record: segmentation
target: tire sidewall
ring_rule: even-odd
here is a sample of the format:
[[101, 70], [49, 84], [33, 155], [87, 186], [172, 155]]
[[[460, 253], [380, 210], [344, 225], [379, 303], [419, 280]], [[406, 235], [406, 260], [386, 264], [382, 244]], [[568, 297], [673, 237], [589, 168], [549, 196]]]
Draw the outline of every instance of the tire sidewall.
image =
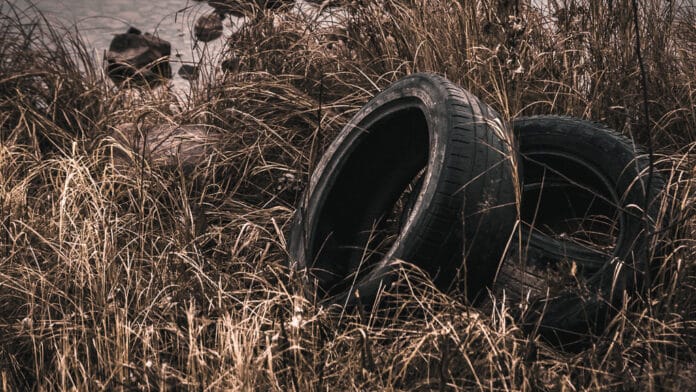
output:
[[418, 245], [418, 229], [414, 223], [420, 221], [426, 215], [438, 182], [439, 174], [442, 169], [446, 149], [447, 131], [451, 126], [448, 114], [449, 95], [446, 89], [429, 74], [414, 74], [395, 83], [372, 99], [360, 110], [354, 116], [329, 146], [323, 155], [310, 179], [307, 190], [296, 213], [290, 236], [292, 246], [289, 250], [291, 261], [299, 269], [309, 268], [312, 262], [307, 258], [314, 246], [314, 239], [311, 233], [304, 232], [306, 227], [314, 227], [330, 189], [334, 186], [337, 176], [371, 125], [390, 114], [408, 108], [417, 108], [421, 110], [428, 125], [430, 148], [423, 185], [417, 198], [412, 212], [386, 256], [381, 259], [357, 285], [359, 287], [370, 287], [365, 291], [374, 291], [374, 285], [389, 284], [391, 275], [389, 271], [394, 259], [404, 258], [411, 254]]

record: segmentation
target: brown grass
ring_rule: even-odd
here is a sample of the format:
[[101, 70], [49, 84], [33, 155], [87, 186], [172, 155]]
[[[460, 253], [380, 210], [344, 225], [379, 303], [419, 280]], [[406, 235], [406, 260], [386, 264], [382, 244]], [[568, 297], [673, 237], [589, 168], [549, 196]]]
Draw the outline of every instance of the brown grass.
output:
[[[228, 42], [231, 70], [205, 76], [191, 91], [189, 104], [178, 104], [165, 90], [132, 92], [115, 89], [104, 77], [77, 35], [48, 24], [37, 12], [20, 16], [12, 5], [0, 4], [0, 385], [3, 390], [179, 390], [649, 390], [690, 390], [696, 373], [696, 268], [694, 172], [696, 137], [696, 11], [688, 2], [649, 0], [639, 1], [651, 120], [649, 128], [642, 127], [641, 96], [630, 1], [548, 1], [545, 12], [521, 1], [384, 0], [351, 2], [338, 12], [341, 24], [321, 24], [286, 15], [260, 14]], [[286, 269], [285, 235], [295, 202], [318, 156], [355, 111], [380, 90], [403, 75], [418, 71], [436, 71], [475, 93], [507, 117], [542, 113], [565, 114], [598, 120], [644, 143], [652, 134], [659, 168], [671, 191], [663, 203], [672, 223], [659, 235], [663, 267], [651, 291], [633, 299], [636, 304], [617, 316], [599, 343], [578, 354], [565, 354], [524, 335], [510, 315], [509, 302], [497, 297], [486, 310], [471, 308], [431, 288], [423, 276], [405, 263], [397, 289], [397, 309], [333, 313], [301, 295], [309, 284], [303, 275]], [[116, 164], [112, 152], [122, 148], [112, 132], [125, 122], [145, 130], [157, 124], [203, 124], [221, 135], [207, 160], [191, 170], [156, 164], [138, 149], [128, 150], [129, 165]]]

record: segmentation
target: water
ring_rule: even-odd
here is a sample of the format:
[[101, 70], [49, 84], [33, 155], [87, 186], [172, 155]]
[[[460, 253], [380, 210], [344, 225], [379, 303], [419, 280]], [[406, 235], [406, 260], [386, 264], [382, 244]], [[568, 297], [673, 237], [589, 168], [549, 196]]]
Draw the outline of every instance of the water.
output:
[[222, 52], [225, 38], [231, 34], [240, 22], [238, 19], [226, 18], [223, 24], [224, 28], [223, 37], [207, 44], [200, 43], [196, 44], [191, 34], [192, 27], [198, 17], [213, 11], [206, 3], [187, 0], [163, 0], [149, 1], [114, 0], [8, 0], [21, 9], [28, 9], [33, 3], [51, 23], [61, 25], [73, 31], [78, 30], [83, 40], [92, 51], [96, 59], [101, 61], [114, 35], [125, 32], [131, 25], [144, 32], [153, 33], [172, 44], [171, 66], [174, 76], [172, 81], [176, 89], [188, 87], [188, 82], [176, 74], [182, 64], [195, 64], [204, 56], [217, 56]]
[[[130, 26], [135, 27], [142, 31], [155, 34], [171, 43], [172, 55], [170, 59], [172, 70], [172, 91], [176, 96], [185, 101], [190, 90], [189, 82], [177, 74], [182, 64], [206, 64], [214, 66], [222, 61], [221, 57], [226, 39], [243, 25], [244, 18], [226, 17], [223, 22], [223, 37], [206, 44], [196, 42], [192, 35], [193, 26], [198, 18], [213, 11], [204, 1], [200, 2], [191, 0], [154, 0], [150, 1], [118, 0], [0, 0], [0, 12], [6, 12], [8, 4], [13, 4], [21, 10], [28, 10], [33, 5], [53, 24], [64, 26], [70, 30], [79, 32], [82, 39], [91, 50], [98, 64], [102, 61], [114, 35], [125, 32]], [[306, 16], [312, 14], [317, 8], [302, 0], [297, 0], [292, 10]], [[214, 68], [205, 68], [200, 72], [211, 73]], [[317, 21], [331, 22], [332, 16]], [[28, 15], [36, 14], [29, 10]]]

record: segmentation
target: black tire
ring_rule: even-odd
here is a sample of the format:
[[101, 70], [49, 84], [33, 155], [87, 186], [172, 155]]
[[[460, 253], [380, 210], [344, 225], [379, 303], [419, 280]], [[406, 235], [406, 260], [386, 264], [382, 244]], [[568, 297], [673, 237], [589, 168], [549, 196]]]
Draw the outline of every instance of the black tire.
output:
[[[574, 287], [556, 287], [548, 299], [537, 300], [525, 321], [528, 329], [537, 329], [546, 341], [573, 350], [582, 348], [593, 336], [601, 333], [622, 303], [625, 293], [632, 293], [640, 288], [650, 265], [650, 234], [655, 232], [660, 212], [659, 204], [665, 183], [657, 173], [649, 174], [649, 160], [629, 139], [599, 124], [574, 118], [554, 116], [537, 116], [513, 120], [513, 129], [518, 140], [524, 175], [521, 207], [523, 258], [529, 268], [540, 270], [558, 267], [562, 262], [569, 266]], [[565, 237], [553, 236], [553, 230], [564, 230]], [[642, 213], [647, 205], [647, 215]]]
[[[515, 202], [517, 193], [511, 133], [498, 114], [471, 94], [441, 77], [429, 74], [415, 74], [400, 80], [379, 94], [357, 113], [329, 147], [313, 173], [304, 197], [296, 213], [289, 239], [290, 262], [300, 269], [309, 268], [318, 281], [319, 295], [334, 303], [354, 303], [356, 290], [363, 304], [371, 305], [380, 288], [391, 284], [395, 276], [393, 259], [401, 259], [419, 266], [428, 272], [437, 286], [445, 291], [460, 281], [471, 299], [493, 279], [517, 217]], [[381, 253], [363, 257], [369, 237], [378, 242], [385, 238], [381, 233], [389, 224], [385, 216], [400, 215], [393, 207], [410, 185], [417, 194], [410, 211], [398, 228], [395, 240]], [[463, 246], [470, 257], [462, 264]], [[419, 177], [423, 184], [417, 188], [412, 185]], [[458, 274], [466, 274], [467, 279], [458, 279]]]

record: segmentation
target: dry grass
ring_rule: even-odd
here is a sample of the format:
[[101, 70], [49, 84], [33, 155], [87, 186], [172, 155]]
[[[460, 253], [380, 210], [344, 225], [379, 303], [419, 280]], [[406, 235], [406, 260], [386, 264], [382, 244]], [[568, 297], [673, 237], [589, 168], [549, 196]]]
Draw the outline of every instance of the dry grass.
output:
[[[629, 1], [549, 1], [545, 13], [522, 1], [384, 0], [352, 2], [336, 13], [341, 24], [311, 22], [291, 15], [261, 14], [229, 42], [229, 72], [208, 75], [192, 90], [189, 103], [181, 105], [165, 91], [121, 92], [107, 82], [77, 36], [47, 24], [38, 14], [19, 15], [7, 4], [0, 5], [0, 385], [3, 390], [167, 390], [553, 390], [690, 390], [696, 373], [696, 236], [694, 174], [696, 138], [696, 10], [685, 1], [639, 1], [651, 120], [649, 128], [641, 126], [641, 94]], [[417, 71], [435, 71], [468, 88], [507, 117], [545, 112], [597, 119], [645, 143], [651, 133], [669, 192], [663, 203], [671, 223], [659, 235], [663, 267], [651, 291], [634, 298], [635, 305], [621, 312], [597, 344], [579, 354], [564, 354], [523, 334], [510, 316], [509, 302], [498, 297], [486, 310], [470, 308], [429, 287], [425, 278], [405, 264], [393, 309], [346, 313], [329, 311], [300, 295], [308, 285], [306, 277], [286, 269], [285, 230], [312, 164], [350, 116], [373, 95], [399, 77]], [[204, 124], [219, 135], [208, 160], [194, 168], [158, 166], [138, 149], [127, 151], [127, 165], [117, 164], [112, 152], [121, 148], [112, 132], [125, 122], [145, 130], [157, 124]]]

